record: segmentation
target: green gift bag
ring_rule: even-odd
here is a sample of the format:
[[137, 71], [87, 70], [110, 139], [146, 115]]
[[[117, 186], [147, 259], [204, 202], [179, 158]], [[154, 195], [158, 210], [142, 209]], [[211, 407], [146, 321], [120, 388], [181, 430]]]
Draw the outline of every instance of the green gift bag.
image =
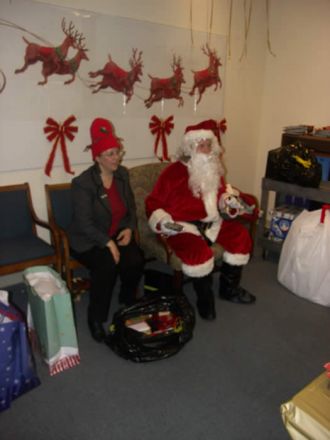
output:
[[72, 367], [78, 365], [80, 361], [76, 331], [74, 323], [71, 299], [70, 293], [60, 275], [48, 266], [35, 266], [24, 271], [23, 275], [28, 291], [28, 307], [27, 320], [29, 329], [31, 336], [35, 335], [44, 361], [49, 365], [50, 376]]

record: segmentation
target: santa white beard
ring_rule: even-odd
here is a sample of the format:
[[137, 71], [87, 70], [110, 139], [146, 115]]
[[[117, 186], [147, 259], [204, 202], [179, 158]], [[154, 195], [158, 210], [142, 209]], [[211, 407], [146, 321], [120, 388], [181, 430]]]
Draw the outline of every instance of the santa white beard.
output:
[[189, 174], [189, 186], [195, 197], [201, 197], [204, 203], [208, 215], [205, 220], [212, 221], [218, 217], [217, 199], [217, 195], [220, 184], [220, 177], [224, 174], [224, 170], [217, 154], [212, 153], [208, 154], [193, 152], [192, 156], [187, 165]]
[[218, 156], [212, 153], [208, 154], [193, 152], [192, 156], [187, 165], [189, 174], [189, 186], [195, 196], [198, 197], [207, 193], [216, 191], [219, 189], [220, 181], [220, 177], [223, 175], [224, 171]]

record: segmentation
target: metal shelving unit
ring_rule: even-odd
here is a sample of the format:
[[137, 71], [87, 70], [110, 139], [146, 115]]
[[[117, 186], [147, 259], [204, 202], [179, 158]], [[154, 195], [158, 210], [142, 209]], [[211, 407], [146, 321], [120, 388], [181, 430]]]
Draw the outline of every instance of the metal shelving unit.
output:
[[326, 182], [322, 181], [319, 188], [302, 187], [302, 186], [291, 184], [267, 178], [262, 178], [262, 187], [260, 207], [263, 213], [262, 217], [259, 221], [257, 234], [258, 240], [258, 244], [262, 247], [264, 258], [266, 258], [268, 251], [280, 254], [282, 245], [282, 243], [273, 241], [267, 238], [267, 230], [266, 225], [267, 213], [269, 209], [269, 197], [271, 192], [275, 192], [277, 195], [279, 194], [296, 196], [323, 203], [330, 203], [330, 181]]

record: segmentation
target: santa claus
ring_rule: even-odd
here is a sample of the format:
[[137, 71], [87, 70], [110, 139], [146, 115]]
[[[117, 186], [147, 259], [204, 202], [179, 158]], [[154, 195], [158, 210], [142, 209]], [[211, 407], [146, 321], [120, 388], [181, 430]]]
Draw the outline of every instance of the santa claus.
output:
[[243, 216], [252, 220], [257, 216], [257, 210], [251, 197], [226, 184], [224, 177], [224, 170], [220, 158], [223, 150], [219, 141], [217, 123], [213, 120], [208, 120], [186, 128], [182, 143], [177, 152], [177, 161], [169, 165], [161, 174], [153, 190], [146, 200], [146, 209], [150, 227], [155, 232], [165, 236], [170, 247], [181, 260], [183, 273], [192, 278], [197, 297], [197, 308], [201, 317], [210, 321], [216, 318], [211, 273], [214, 267], [214, 257], [211, 246], [215, 241], [224, 248], [223, 261], [221, 269], [219, 294], [220, 298], [239, 304], [253, 304], [256, 297], [240, 286], [242, 267], [248, 263], [252, 247], [252, 240], [248, 230], [237, 218]]

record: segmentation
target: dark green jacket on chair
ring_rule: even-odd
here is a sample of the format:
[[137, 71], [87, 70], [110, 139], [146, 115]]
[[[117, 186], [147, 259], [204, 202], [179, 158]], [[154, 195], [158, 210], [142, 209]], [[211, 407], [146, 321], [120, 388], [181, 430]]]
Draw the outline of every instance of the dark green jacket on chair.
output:
[[[110, 227], [112, 219], [112, 215], [108, 200], [107, 194], [103, 186], [100, 174], [99, 167], [95, 164], [73, 179], [71, 189], [72, 193], [73, 219], [68, 231], [69, 239], [71, 248], [78, 252], [84, 252], [95, 246], [103, 248], [109, 240], [108, 231]], [[135, 230], [137, 225], [135, 203], [133, 194], [130, 186], [128, 170], [120, 165], [114, 173], [114, 179], [119, 193], [127, 210], [127, 215], [120, 221], [119, 229], [129, 228]]]

